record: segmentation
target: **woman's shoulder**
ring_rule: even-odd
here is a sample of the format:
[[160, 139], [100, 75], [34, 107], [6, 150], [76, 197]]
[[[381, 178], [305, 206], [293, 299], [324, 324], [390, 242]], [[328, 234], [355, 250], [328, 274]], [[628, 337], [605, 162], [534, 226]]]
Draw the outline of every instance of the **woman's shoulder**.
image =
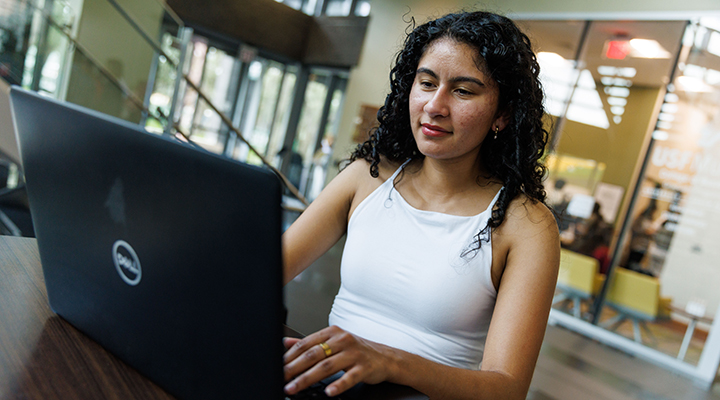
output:
[[376, 179], [371, 176], [371, 162], [364, 159], [357, 159], [349, 163], [342, 171], [342, 172], [347, 174], [349, 178], [366, 180], [384, 182], [388, 179], [400, 168], [402, 164], [390, 161], [382, 157], [377, 165], [378, 169], [378, 175]]
[[353, 187], [353, 192], [349, 215], [353, 213], [355, 208], [366, 198], [377, 189], [385, 182], [392, 177], [395, 172], [401, 165], [387, 160], [381, 159], [378, 165], [378, 177], [372, 177], [371, 172], [371, 162], [364, 159], [358, 159], [353, 161], [345, 167], [338, 177], [345, 181], [350, 183]]
[[543, 240], [554, 240], [559, 234], [556, 220], [552, 212], [543, 202], [529, 197], [521, 193], [509, 203], [505, 215], [505, 219], [500, 227], [505, 235], [510, 235], [522, 240], [534, 237]]
[[[500, 226], [493, 231], [493, 250], [498, 249], [505, 257], [504, 269], [511, 268], [511, 265], [518, 266], [523, 272], [534, 271], [538, 273], [547, 273], [546, 278], [553, 280], [557, 271], [560, 251], [560, 241], [557, 223], [550, 209], [542, 202], [520, 195], [511, 201], [507, 209], [504, 220]], [[503, 272], [503, 280], [506, 280], [507, 273]]]

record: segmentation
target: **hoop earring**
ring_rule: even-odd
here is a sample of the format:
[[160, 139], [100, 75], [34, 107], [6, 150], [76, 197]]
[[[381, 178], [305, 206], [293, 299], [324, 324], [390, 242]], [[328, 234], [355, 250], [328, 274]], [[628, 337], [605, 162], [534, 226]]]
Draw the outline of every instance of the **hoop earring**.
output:
[[494, 135], [493, 139], [496, 140], [497, 140], [499, 129], [499, 127], [497, 126], [495, 126]]

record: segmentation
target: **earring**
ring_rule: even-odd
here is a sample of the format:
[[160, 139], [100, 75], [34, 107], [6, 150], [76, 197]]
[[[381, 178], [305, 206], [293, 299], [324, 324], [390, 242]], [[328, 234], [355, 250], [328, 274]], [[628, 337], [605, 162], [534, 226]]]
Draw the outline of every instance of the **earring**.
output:
[[493, 139], [496, 140], [498, 136], [499, 128], [498, 126], [495, 126], [494, 135]]

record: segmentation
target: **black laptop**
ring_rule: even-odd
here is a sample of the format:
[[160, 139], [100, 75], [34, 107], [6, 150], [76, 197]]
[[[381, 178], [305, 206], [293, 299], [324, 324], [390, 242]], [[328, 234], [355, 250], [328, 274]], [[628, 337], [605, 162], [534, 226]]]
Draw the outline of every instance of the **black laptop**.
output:
[[179, 399], [279, 399], [283, 397], [282, 352], [282, 300], [280, 182], [271, 172], [214, 155], [175, 140], [151, 134], [130, 123], [66, 103], [62, 103], [13, 87], [10, 97], [28, 193], [50, 305], [56, 313]]

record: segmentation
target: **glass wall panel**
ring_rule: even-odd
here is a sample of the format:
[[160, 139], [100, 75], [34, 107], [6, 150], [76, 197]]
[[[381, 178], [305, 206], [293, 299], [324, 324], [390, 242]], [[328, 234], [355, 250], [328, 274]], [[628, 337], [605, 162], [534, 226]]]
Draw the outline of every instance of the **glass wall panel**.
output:
[[[263, 59], [254, 61], [250, 67], [250, 79], [255, 79], [259, 83], [253, 86], [253, 92], [250, 96], [252, 99], [246, 108], [254, 115], [247, 120], [245, 132], [249, 141], [263, 156], [267, 154], [271, 134], [279, 102], [285, 70], [284, 65], [278, 62]], [[254, 153], [248, 154], [247, 163], [260, 164], [262, 160]]]
[[[39, 11], [34, 13], [30, 4], [19, 2], [2, 2], [0, 6], [0, 77], [9, 83], [19, 85], [23, 79], [23, 73], [28, 43], [27, 37], [31, 36], [32, 50], [33, 54], [37, 54], [37, 42], [40, 36], [40, 32], [44, 19]], [[29, 61], [34, 65], [35, 57], [31, 57]], [[29, 79], [32, 79], [32, 67], [30, 67]]]
[[358, 0], [355, 9], [355, 15], [358, 16], [364, 17], [369, 16], [371, 8], [371, 3], [367, 0]]
[[346, 16], [350, 15], [351, 8], [352, 4], [352, 0], [325, 0], [326, 4], [326, 8], [325, 13], [328, 16]]
[[301, 9], [303, 4], [303, 0], [277, 0], [275, 1], [281, 2], [295, 9]]
[[[194, 38], [188, 45], [187, 51], [189, 56], [189, 60], [188, 79], [196, 85], [200, 86], [207, 48], [207, 44], [204, 41]], [[182, 95], [178, 125], [180, 129], [186, 134], [190, 135], [192, 133], [193, 123], [198, 97], [197, 92], [188, 85]]]
[[308, 173], [312, 163], [313, 156], [315, 152], [317, 139], [321, 128], [323, 108], [328, 94], [331, 75], [321, 70], [314, 70], [309, 76], [298, 127], [292, 149], [293, 153], [299, 155], [303, 167], [300, 182], [300, 191], [304, 192]]
[[280, 161], [277, 155], [282, 149], [286, 134], [290, 115], [290, 109], [292, 102], [292, 97], [295, 87], [297, 79], [297, 67], [291, 65], [286, 68], [283, 78], [272, 126], [272, 130], [266, 153], [268, 159], [273, 161], [276, 167], [280, 167]]
[[[271, 163], [277, 164], [276, 155], [283, 146], [296, 80], [296, 73], [297, 67], [261, 57], [256, 57], [250, 63], [242, 84], [245, 89], [243, 100], [237, 100], [243, 104], [242, 116], [239, 126], [244, 136], [257, 151]], [[258, 155], [250, 151], [247, 145], [238, 141], [234, 141], [230, 152], [234, 158], [257, 165], [263, 163]]]
[[[687, 21], [531, 21], [522, 23], [537, 46], [543, 84], [546, 92], [546, 110], [553, 118], [546, 186], [549, 204], [554, 207], [562, 233], [563, 252], [554, 308], [658, 351], [697, 364], [709, 326], [707, 317], [714, 314], [720, 299], [702, 292], [703, 283], [720, 278], [704, 256], [709, 252], [698, 240], [720, 240], [720, 232], [709, 234], [707, 220], [715, 214], [699, 205], [720, 193], [711, 190], [718, 177], [713, 175], [711, 141], [716, 112], [719, 108], [716, 85], [720, 84], [720, 57], [712, 53], [720, 39], [717, 30], [701, 23], [686, 31]], [[697, 258], [699, 279], [690, 279], [686, 263], [691, 254]], [[688, 208], [690, 193], [696, 193], [696, 204]], [[710, 175], [704, 179], [696, 177], [701, 169]], [[685, 237], [685, 249], [673, 245]], [[709, 186], [697, 187], [701, 182], [711, 182]]]
[[70, 41], [61, 28], [71, 32], [76, 21], [76, 12], [67, 3], [57, 0], [47, 0], [35, 2], [6, 2], [0, 6], [0, 76], [8, 82], [57, 98], [63, 98], [68, 62], [71, 52]]
[[[200, 88], [214, 106], [228, 116], [233, 104], [232, 99], [228, 98], [228, 93], [233, 72], [236, 59], [225, 52], [214, 47], [210, 46], [207, 51], [205, 58]], [[208, 105], [206, 101], [201, 99], [198, 103], [194, 115], [194, 121], [191, 133], [191, 137], [194, 141], [212, 152], [219, 153], [223, 152], [225, 141], [225, 134], [222, 130], [223, 124], [221, 117]]]
[[[52, 4], [52, 11], [50, 15], [52, 23], [48, 23], [46, 35], [44, 41], [40, 41], [33, 66], [36, 71], [39, 71], [39, 82], [37, 82], [37, 90], [59, 98], [61, 95], [60, 91], [62, 87], [63, 75], [70, 51], [70, 42], [66, 35], [60, 31], [59, 27], [65, 26], [70, 27], [74, 22], [74, 17], [70, 7], [66, 3], [59, 1], [54, 1]], [[36, 72], [34, 77], [38, 76]]]
[[337, 133], [341, 110], [344, 98], [346, 82], [346, 78], [336, 78], [338, 82], [331, 95], [327, 119], [324, 131], [318, 147], [317, 147], [307, 174], [307, 182], [305, 186], [305, 192], [306, 198], [310, 201], [314, 200], [320, 193], [324, 187], [327, 173], [327, 169], [332, 158], [332, 147]]
[[[655, 125], [644, 171], [639, 180], [640, 185], [634, 207], [629, 213], [632, 223], [628, 233], [629, 239], [622, 247], [621, 274], [658, 283], [659, 288], [657, 308], [659, 315], [647, 329], [653, 336], [642, 334], [641, 341], [647, 345], [692, 364], [698, 363], [710, 327], [709, 318], [715, 314], [720, 300], [717, 284], [720, 280], [720, 250], [717, 245], [720, 235], [720, 207], [716, 206], [720, 193], [720, 52], [716, 47], [720, 38], [720, 24], [717, 20], [703, 19], [687, 28], [683, 41], [685, 46], [678, 63], [674, 79], [667, 89]], [[613, 313], [613, 293], [609, 293], [601, 319]]]
[[[167, 32], [162, 35], [160, 44], [163, 51], [170, 58], [169, 60], [163, 55], [158, 55], [157, 65], [152, 93], [149, 98], [149, 102], [148, 107], [151, 114], [161, 116], [166, 118], [170, 116], [171, 108], [171, 104], [175, 87], [177, 75], [177, 70], [175, 66], [179, 65], [180, 52], [180, 45], [178, 38]], [[167, 121], [159, 121], [153, 118], [146, 119], [146, 129], [155, 133], [159, 133], [164, 132]]]

